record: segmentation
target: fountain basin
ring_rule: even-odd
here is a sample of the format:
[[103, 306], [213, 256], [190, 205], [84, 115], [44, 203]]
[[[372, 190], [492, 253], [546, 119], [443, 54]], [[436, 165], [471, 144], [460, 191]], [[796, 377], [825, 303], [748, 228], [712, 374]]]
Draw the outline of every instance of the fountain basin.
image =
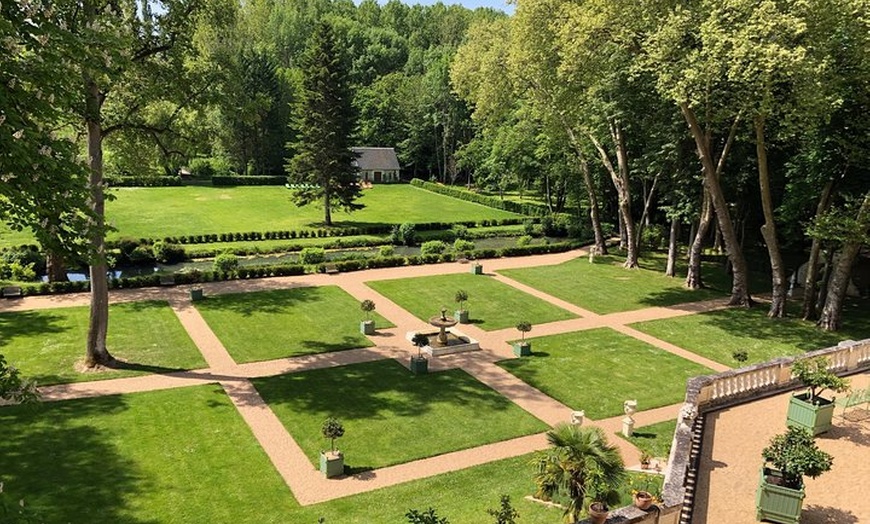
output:
[[406, 334], [406, 338], [410, 342], [416, 334], [421, 333], [427, 336], [430, 340], [430, 344], [421, 348], [421, 351], [431, 356], [438, 356], [480, 350], [479, 342], [453, 327], [446, 329], [447, 337], [447, 345], [438, 344], [438, 337], [441, 332], [437, 330], [425, 331], [411, 331]]

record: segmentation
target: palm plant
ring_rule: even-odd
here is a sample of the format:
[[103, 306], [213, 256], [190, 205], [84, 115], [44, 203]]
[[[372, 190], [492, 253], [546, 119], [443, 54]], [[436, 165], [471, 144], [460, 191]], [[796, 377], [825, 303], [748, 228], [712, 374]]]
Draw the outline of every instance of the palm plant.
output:
[[565, 522], [573, 523], [579, 519], [585, 505], [592, 502], [615, 503], [618, 498], [618, 490], [625, 480], [624, 463], [618, 449], [607, 442], [604, 432], [598, 427], [581, 427], [562, 423], [547, 432], [547, 438], [551, 447], [535, 459], [536, 472], [534, 478], [538, 488], [536, 496], [548, 500], [559, 493], [569, 498], [564, 515]]

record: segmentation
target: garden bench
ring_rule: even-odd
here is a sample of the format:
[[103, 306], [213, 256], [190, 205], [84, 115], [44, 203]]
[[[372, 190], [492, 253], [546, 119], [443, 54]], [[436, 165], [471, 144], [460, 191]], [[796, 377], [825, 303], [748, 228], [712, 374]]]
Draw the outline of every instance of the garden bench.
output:
[[327, 274], [337, 274], [340, 272], [339, 271], [335, 264], [326, 264], [324, 267], [324, 272]]
[[841, 405], [843, 409], [841, 416], [844, 419], [849, 420], [849, 414], [847, 414], [847, 409], [865, 404], [870, 403], [870, 387], [863, 389], [851, 390], [847, 395], [839, 399], [837, 399], [836, 404]]
[[22, 287], [16, 286], [7, 286], [0, 289], [0, 296], [7, 298], [19, 298], [23, 297]]
[[160, 286], [173, 286], [176, 284], [175, 279], [173, 275], [163, 275], [165, 276], [160, 276], [160, 278], [159, 282]]

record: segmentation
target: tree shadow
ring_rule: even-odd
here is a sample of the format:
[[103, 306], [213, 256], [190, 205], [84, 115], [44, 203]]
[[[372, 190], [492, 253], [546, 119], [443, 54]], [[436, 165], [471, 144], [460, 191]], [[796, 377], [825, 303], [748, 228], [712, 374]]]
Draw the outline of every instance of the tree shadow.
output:
[[94, 399], [56, 402], [40, 404], [35, 407], [15, 406], [0, 409], [0, 424], [4, 429], [0, 445], [0, 480], [14, 500], [23, 499], [35, 521], [80, 523], [111, 522], [138, 524], [156, 524], [157, 520], [147, 520], [131, 516], [128, 501], [138, 493], [155, 489], [139, 470], [135, 462], [124, 456], [99, 428], [88, 421], [89, 417], [120, 412], [128, 408], [123, 396], [107, 396]]
[[301, 287], [297, 288], [267, 291], [260, 291], [209, 296], [202, 301], [197, 306], [214, 310], [229, 311], [247, 317], [260, 313], [274, 313], [279, 314], [290, 313], [292, 309], [306, 303], [316, 302], [324, 299], [316, 287]]
[[65, 316], [47, 311], [22, 311], [20, 312], [8, 312], [0, 313], [0, 347], [8, 344], [16, 337], [28, 338], [53, 333], [63, 333], [71, 330], [71, 328], [63, 325], [66, 320]]
[[801, 522], [807, 524], [857, 524], [860, 518], [848, 510], [844, 510], [837, 508], [814, 505], [809, 505], [804, 507], [801, 517]]
[[[393, 360], [383, 360], [328, 369], [321, 369], [251, 380], [262, 397], [269, 405], [281, 404], [289, 406], [293, 411], [331, 414], [339, 418], [348, 420], [381, 419], [391, 416], [406, 418], [421, 416], [431, 411], [433, 403], [443, 401], [457, 405], [467, 405], [490, 410], [508, 410], [512, 405], [510, 401], [499, 395], [493, 395], [491, 390], [463, 371], [456, 369], [416, 376], [412, 375], [405, 367]], [[398, 397], [389, 393], [399, 393]]]
[[361, 346], [357, 338], [350, 336], [343, 336], [340, 342], [325, 342], [321, 340], [303, 340], [299, 342], [302, 347], [312, 351], [308, 351], [301, 353], [296, 353], [286, 356], [296, 356], [300, 354], [319, 353], [333, 352], [351, 349]]

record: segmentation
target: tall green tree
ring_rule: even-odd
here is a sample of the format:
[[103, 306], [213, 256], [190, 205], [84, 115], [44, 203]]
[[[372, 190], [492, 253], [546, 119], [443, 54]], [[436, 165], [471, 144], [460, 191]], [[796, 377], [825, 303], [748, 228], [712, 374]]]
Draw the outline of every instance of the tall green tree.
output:
[[295, 203], [300, 206], [321, 200], [324, 210], [324, 223], [332, 226], [332, 209], [340, 209], [348, 211], [360, 209], [364, 206], [355, 201], [362, 195], [357, 176], [358, 169], [355, 164], [355, 154], [351, 149], [356, 118], [349, 81], [349, 65], [337, 43], [332, 27], [328, 22], [320, 21], [300, 62], [303, 73], [301, 99], [296, 108], [295, 118], [296, 140], [287, 146], [293, 154], [287, 167], [289, 178], [294, 184], [302, 184], [304, 188], [293, 191]]

